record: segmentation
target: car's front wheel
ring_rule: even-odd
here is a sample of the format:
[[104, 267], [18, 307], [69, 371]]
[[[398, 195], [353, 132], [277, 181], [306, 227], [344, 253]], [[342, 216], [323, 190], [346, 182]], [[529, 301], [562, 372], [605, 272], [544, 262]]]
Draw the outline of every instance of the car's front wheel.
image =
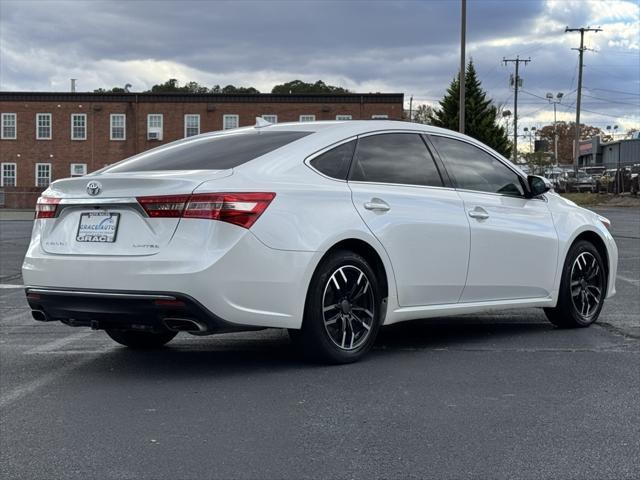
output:
[[290, 336], [306, 356], [319, 361], [331, 363], [349, 363], [360, 359], [370, 350], [375, 340], [380, 324], [381, 295], [378, 280], [373, 269], [365, 259], [355, 252], [341, 250], [330, 253], [318, 267], [311, 281], [306, 302], [302, 330], [290, 330]]
[[108, 336], [118, 343], [125, 346], [136, 349], [147, 349], [158, 348], [164, 345], [173, 339], [178, 333], [169, 331], [163, 332], [146, 332], [122, 330], [108, 329], [106, 331]]
[[606, 292], [607, 283], [605, 266], [600, 254], [593, 244], [587, 241], [579, 241], [572, 246], [566, 258], [563, 270], [557, 306], [553, 308], [546, 308], [545, 313], [550, 322], [559, 327], [567, 328], [582, 327], [588, 326], [596, 321], [602, 309]]

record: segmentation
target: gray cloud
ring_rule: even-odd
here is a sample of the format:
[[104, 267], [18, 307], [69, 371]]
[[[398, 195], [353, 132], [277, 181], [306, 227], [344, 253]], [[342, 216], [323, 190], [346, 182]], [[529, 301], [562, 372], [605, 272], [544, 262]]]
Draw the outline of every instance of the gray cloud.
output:
[[[69, 77], [77, 77], [85, 89], [133, 83], [140, 91], [173, 75], [184, 81], [194, 79], [210, 85], [214, 83], [254, 84], [267, 91], [273, 83], [297, 78], [334, 80], [357, 90], [399, 91], [431, 103], [441, 97], [458, 68], [459, 2], [454, 0], [430, 1], [319, 1], [250, 1], [228, 2], [188, 1], [50, 1], [40, 2], [25, 0], [0, 2], [0, 88], [7, 89], [65, 90]], [[468, 49], [484, 85], [496, 102], [510, 103], [511, 93], [507, 84], [510, 70], [499, 64], [503, 56], [530, 55], [534, 60], [523, 72], [525, 84], [522, 102], [523, 121], [535, 122], [539, 112], [546, 112], [544, 101], [533, 95], [544, 96], [545, 91], [563, 91], [568, 95], [575, 86], [577, 52], [569, 48], [577, 45], [578, 35], [563, 34], [564, 25], [578, 26], [599, 21], [616, 26], [599, 40], [589, 36], [590, 45], [599, 47], [600, 53], [586, 53], [585, 85], [591, 88], [582, 106], [600, 114], [584, 115], [594, 122], [638, 122], [640, 96], [618, 94], [597, 89], [640, 93], [638, 15], [636, 3], [610, 4], [608, 9], [567, 1], [550, 4], [542, 0], [470, 0], [468, 7]], [[567, 106], [576, 99], [567, 95]]]

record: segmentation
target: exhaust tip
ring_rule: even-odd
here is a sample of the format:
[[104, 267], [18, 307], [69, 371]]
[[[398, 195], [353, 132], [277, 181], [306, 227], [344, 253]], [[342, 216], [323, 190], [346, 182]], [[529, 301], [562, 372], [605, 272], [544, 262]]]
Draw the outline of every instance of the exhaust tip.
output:
[[44, 322], [49, 321], [46, 315], [43, 311], [39, 310], [32, 310], [31, 312], [33, 319]]
[[196, 321], [191, 319], [175, 318], [166, 318], [162, 320], [167, 329], [171, 331], [194, 333], [202, 333], [208, 330], [206, 326]]

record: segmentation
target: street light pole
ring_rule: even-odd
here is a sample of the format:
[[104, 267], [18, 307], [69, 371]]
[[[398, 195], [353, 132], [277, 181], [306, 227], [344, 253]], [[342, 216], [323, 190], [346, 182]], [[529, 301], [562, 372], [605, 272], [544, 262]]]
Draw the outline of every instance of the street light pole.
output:
[[553, 94], [550, 92], [546, 94], [546, 97], [551, 104], [552, 102], [554, 109], [554, 159], [556, 168], [559, 164], [558, 157], [558, 145], [557, 122], [557, 104], [560, 103], [563, 97], [563, 92], [558, 92], [554, 98]]

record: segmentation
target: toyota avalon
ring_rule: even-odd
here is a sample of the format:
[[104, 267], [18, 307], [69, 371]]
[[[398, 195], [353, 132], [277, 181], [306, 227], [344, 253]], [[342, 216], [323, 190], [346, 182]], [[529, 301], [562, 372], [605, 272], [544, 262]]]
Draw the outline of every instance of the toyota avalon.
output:
[[276, 327], [286, 329], [304, 353], [328, 363], [354, 362], [370, 350], [381, 326], [408, 320], [479, 312], [504, 308], [542, 307], [551, 322], [560, 327], [585, 327], [597, 320], [606, 298], [615, 294], [617, 252], [608, 220], [553, 193], [546, 178], [525, 175], [505, 158], [476, 140], [451, 131], [423, 125], [392, 121], [343, 121], [273, 124], [260, 121], [253, 127], [204, 134], [167, 144], [116, 163], [88, 176], [54, 181], [38, 200], [32, 238], [23, 266], [26, 295], [35, 319], [104, 330], [115, 342], [135, 348], [164, 346], [181, 331], [196, 335]]

